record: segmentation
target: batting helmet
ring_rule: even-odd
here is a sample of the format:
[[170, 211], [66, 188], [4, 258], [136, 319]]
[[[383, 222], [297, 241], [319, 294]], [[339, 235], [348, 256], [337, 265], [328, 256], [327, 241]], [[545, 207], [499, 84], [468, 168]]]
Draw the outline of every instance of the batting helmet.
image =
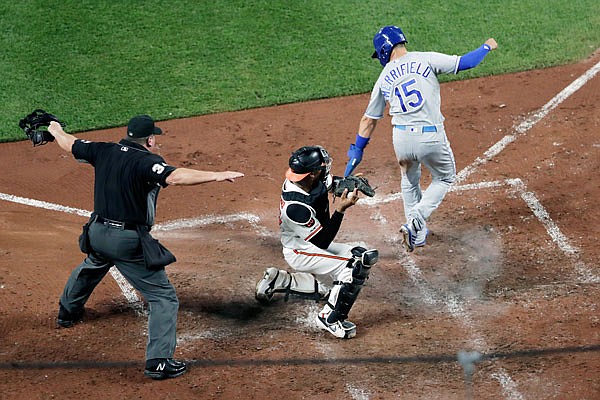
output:
[[293, 152], [289, 160], [289, 168], [286, 173], [286, 178], [293, 182], [297, 182], [301, 180], [312, 172], [319, 170], [325, 171], [324, 177], [329, 174], [332, 162], [332, 159], [324, 148], [320, 146], [305, 146]]
[[376, 33], [373, 39], [373, 44], [376, 51], [372, 54], [372, 58], [378, 58], [382, 66], [385, 66], [389, 61], [392, 50], [395, 45], [403, 43], [408, 43], [405, 36], [400, 28], [396, 26], [385, 26]]

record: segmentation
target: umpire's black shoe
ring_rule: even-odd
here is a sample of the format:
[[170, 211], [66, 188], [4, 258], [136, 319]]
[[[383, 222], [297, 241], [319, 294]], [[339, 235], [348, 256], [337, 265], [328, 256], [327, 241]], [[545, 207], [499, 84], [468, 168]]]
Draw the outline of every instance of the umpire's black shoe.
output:
[[156, 359], [150, 359], [146, 361], [146, 366], [144, 372], [145, 376], [158, 380], [177, 377], [185, 373], [187, 370], [186, 363], [169, 358], [158, 358]]
[[70, 328], [76, 323], [81, 321], [83, 317], [83, 309], [79, 312], [75, 313], [71, 313], [68, 311], [59, 303], [59, 311], [57, 320], [57, 324], [61, 327], [66, 328]]

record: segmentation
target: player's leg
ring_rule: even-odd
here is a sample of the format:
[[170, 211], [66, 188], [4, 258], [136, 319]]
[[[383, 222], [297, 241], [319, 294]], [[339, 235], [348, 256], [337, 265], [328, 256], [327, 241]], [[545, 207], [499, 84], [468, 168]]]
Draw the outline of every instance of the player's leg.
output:
[[302, 251], [283, 248], [284, 259], [294, 271], [290, 272], [272, 267], [266, 269], [263, 277], [256, 285], [255, 297], [261, 302], [269, 302], [277, 292], [285, 294], [286, 298], [291, 294], [313, 299], [320, 300], [328, 295], [333, 280], [329, 278], [331, 272], [337, 268], [338, 264], [343, 265], [349, 258], [351, 246], [343, 245], [333, 245], [326, 251], [313, 245]]
[[409, 251], [415, 250], [416, 240], [419, 231], [425, 229], [424, 222], [420, 224], [415, 222], [415, 217], [419, 215], [417, 210], [422, 199], [422, 194], [420, 185], [421, 171], [421, 164], [417, 161], [399, 161], [402, 175], [401, 180], [402, 193], [406, 223], [402, 225], [400, 230], [402, 237], [402, 245]]
[[[432, 175], [432, 182], [424, 192], [421, 200], [417, 208], [422, 217], [427, 220], [430, 216], [439, 206], [444, 198], [450, 187], [456, 181], [456, 169], [454, 156], [450, 144], [447, 140], [443, 140], [436, 146], [434, 151], [423, 157], [422, 162]], [[442, 131], [437, 133], [444, 134]]]
[[143, 374], [153, 379], [173, 378], [181, 375], [188, 370], [184, 362], [173, 360], [176, 344], [176, 328], [179, 303], [174, 286], [169, 280], [164, 269], [156, 270], [146, 270], [143, 259], [132, 258], [131, 261], [120, 260], [116, 262], [116, 266], [131, 285], [142, 294], [148, 305], [148, 337], [146, 351], [146, 366]]
[[421, 138], [422, 142], [419, 149], [418, 156], [422, 163], [430, 172], [432, 176], [432, 182], [423, 193], [422, 197], [418, 204], [410, 211], [408, 219], [408, 227], [411, 228], [411, 234], [407, 235], [413, 241], [410, 246], [405, 246], [410, 252], [416, 247], [420, 247], [425, 245], [429, 230], [426, 223], [432, 213], [438, 208], [456, 177], [456, 169], [452, 150], [443, 130], [439, 129], [438, 132], [426, 134]]
[[[95, 250], [113, 261], [116, 267], [125, 278], [144, 298], [148, 305], [148, 337], [146, 349], [146, 366], [144, 374], [149, 377], [155, 379], [173, 378], [187, 372], [185, 363], [173, 360], [176, 344], [176, 328], [179, 303], [174, 287], [169, 280], [164, 269], [156, 270], [148, 270], [145, 265], [137, 231], [133, 230], [119, 230], [99, 224], [94, 224], [90, 229], [90, 239]], [[91, 229], [99, 225], [99, 235], [95, 235]]]
[[322, 329], [326, 330], [338, 338], [353, 338], [356, 334], [356, 325], [348, 320], [347, 322], [348, 315], [369, 275], [371, 267], [378, 261], [378, 254], [377, 250], [367, 250], [361, 247], [353, 247], [351, 250], [351, 258], [343, 265], [339, 265], [334, 272], [334, 285], [329, 296], [326, 304], [317, 317], [317, 323]]
[[407, 219], [411, 210], [419, 203], [422, 197], [422, 193], [420, 184], [421, 174], [421, 167], [417, 153], [419, 151], [417, 139], [413, 136], [408, 135], [405, 131], [394, 129], [393, 134], [393, 142], [395, 154], [401, 170], [401, 184], [404, 209], [405, 215]]
[[73, 270], [66, 283], [62, 294], [59, 301], [59, 309], [57, 321], [58, 325], [66, 328], [70, 327], [75, 323], [82, 319], [84, 311], [84, 306], [95, 288], [104, 277], [112, 265], [112, 263], [90, 253], [80, 265]]
[[[93, 252], [87, 256], [83, 262], [73, 270], [66, 283], [62, 294], [59, 301], [59, 309], [57, 321], [58, 325], [64, 327], [70, 327], [82, 318], [84, 310], [84, 306], [95, 288], [104, 277], [113, 264], [110, 260], [99, 253]], [[90, 240], [93, 246], [97, 246], [103, 242], [103, 236], [100, 228], [95, 224], [90, 225]]]
[[276, 293], [284, 294], [286, 300], [291, 295], [313, 299], [317, 301], [326, 297], [329, 292], [329, 286], [318, 281], [312, 274], [303, 272], [291, 272], [273, 267], [265, 269], [263, 277], [256, 285], [255, 296], [258, 301], [262, 303], [267, 303], [271, 301]]

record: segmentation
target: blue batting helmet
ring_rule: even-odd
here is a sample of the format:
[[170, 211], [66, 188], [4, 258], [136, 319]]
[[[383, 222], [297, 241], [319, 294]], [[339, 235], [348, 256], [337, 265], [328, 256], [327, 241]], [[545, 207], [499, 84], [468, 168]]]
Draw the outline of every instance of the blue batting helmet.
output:
[[408, 43], [405, 36], [400, 28], [396, 26], [385, 26], [379, 30], [373, 39], [373, 43], [375, 50], [371, 58], [378, 58], [382, 66], [384, 66], [388, 63], [393, 47], [398, 44], [404, 43]]

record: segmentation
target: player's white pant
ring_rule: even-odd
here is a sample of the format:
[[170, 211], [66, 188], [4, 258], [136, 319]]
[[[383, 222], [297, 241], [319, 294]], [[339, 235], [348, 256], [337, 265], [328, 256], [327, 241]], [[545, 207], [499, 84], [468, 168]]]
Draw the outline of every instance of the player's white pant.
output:
[[[453, 152], [442, 125], [438, 125], [437, 132], [412, 132], [393, 128], [393, 143], [396, 156], [401, 168], [401, 184], [405, 215], [407, 220], [416, 219], [419, 224], [424, 224], [429, 217], [440, 205], [450, 186], [456, 180], [456, 167]], [[420, 181], [421, 177], [421, 164], [425, 165], [432, 175], [432, 181], [425, 191], [421, 191]]]
[[353, 258], [351, 250], [354, 246], [338, 243], [333, 243], [325, 250], [321, 249], [316, 246], [312, 246], [303, 250], [284, 248], [283, 253], [285, 260], [295, 271], [290, 274], [292, 278], [291, 284], [289, 289], [293, 292], [306, 293], [314, 293], [315, 289], [315, 278], [318, 284], [318, 289], [319, 293], [324, 294], [334, 287], [329, 296], [329, 301], [334, 305], [341, 285], [333, 285], [334, 281], [344, 282], [348, 283], [352, 282], [352, 268], [347, 267], [349, 260]]

